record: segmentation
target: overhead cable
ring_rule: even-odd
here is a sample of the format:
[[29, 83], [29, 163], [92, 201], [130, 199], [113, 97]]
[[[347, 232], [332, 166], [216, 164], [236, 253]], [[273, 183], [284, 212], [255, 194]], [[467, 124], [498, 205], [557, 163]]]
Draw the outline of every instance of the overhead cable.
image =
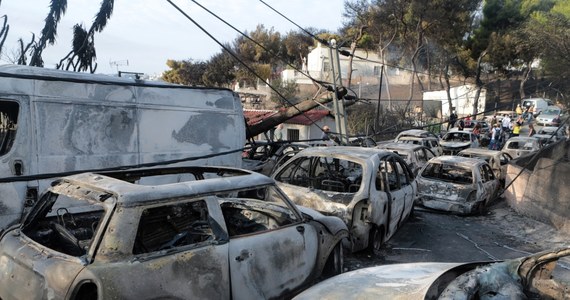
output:
[[[191, 17], [179, 7], [170, 0], [166, 0], [175, 8], [190, 21], [207, 35], [219, 45], [223, 49], [241, 64], [250, 72], [258, 78], [264, 81], [266, 80], [259, 75], [259, 74], [244, 62], [234, 53], [219, 41], [200, 25]], [[298, 107], [292, 103], [276, 89], [272, 85], [268, 83], [268, 87], [280, 97], [293, 107], [304, 117], [312, 124], [313, 124], [321, 130], [323, 129], [313, 120], [302, 111]]]
[[331, 83], [318, 80], [310, 76], [310, 74], [304, 72], [292, 64], [288, 63], [286, 59], [279, 55], [268, 49], [262, 44], [256, 41], [252, 38], [232, 25], [199, 3], [195, 0], [190, 0], [207, 12], [240, 34], [273, 56], [278, 58], [286, 64], [298, 72], [315, 82], [322, 85], [330, 85]]

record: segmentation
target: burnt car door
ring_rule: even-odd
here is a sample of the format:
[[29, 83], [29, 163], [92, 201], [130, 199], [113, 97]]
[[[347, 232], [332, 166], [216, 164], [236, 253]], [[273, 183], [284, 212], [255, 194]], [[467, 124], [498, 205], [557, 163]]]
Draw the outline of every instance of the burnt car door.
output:
[[[315, 267], [319, 245], [319, 240], [316, 229], [308, 222], [303, 219], [298, 211], [290, 201], [278, 190], [273, 188], [268, 189], [252, 198], [235, 200], [222, 203], [222, 209], [230, 237], [229, 248], [229, 258], [231, 282], [232, 298], [237, 299], [268, 299], [282, 297], [298, 288], [310, 279]], [[253, 198], [264, 198], [259, 200]]]
[[496, 196], [499, 182], [494, 172], [489, 165], [485, 163], [485, 164], [480, 165], [479, 170], [481, 178], [483, 189], [482, 198], [485, 199], [485, 203], [487, 204], [493, 200]]
[[389, 217], [386, 235], [388, 237], [392, 236], [399, 227], [411, 209], [414, 195], [411, 178], [411, 174], [407, 171], [408, 169], [403, 161], [391, 155], [382, 158], [380, 164], [380, 173], [387, 185], [384, 187], [384, 191], [389, 195]]
[[[140, 216], [133, 224], [132, 229], [124, 223], [110, 224], [109, 228], [121, 228], [121, 230], [108, 230], [114, 234], [106, 237], [102, 247], [104, 254], [89, 267], [89, 273], [95, 273], [104, 292], [101, 297], [110, 299], [230, 299], [230, 289], [227, 234], [221, 228], [219, 223], [223, 218], [216, 200], [209, 198], [195, 200], [179, 199], [175, 202], [161, 203], [136, 209], [132, 216], [127, 213], [133, 209], [118, 210], [114, 219], [124, 221], [135, 215]], [[132, 249], [132, 254], [118, 261], [104, 263], [107, 259], [115, 257], [112, 252], [113, 246], [124, 243], [132, 246], [124, 246]], [[119, 241], [129, 234], [133, 236], [129, 242]], [[88, 274], [82, 274], [88, 278]], [[77, 280], [83, 280], [80, 276]]]

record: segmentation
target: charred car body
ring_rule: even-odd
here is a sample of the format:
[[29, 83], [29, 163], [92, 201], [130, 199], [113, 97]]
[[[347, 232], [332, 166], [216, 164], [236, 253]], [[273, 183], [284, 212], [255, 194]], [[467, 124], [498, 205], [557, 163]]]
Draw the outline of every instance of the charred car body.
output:
[[534, 153], [540, 150], [540, 144], [538, 139], [534, 137], [525, 137], [519, 136], [517, 137], [512, 137], [506, 141], [504, 145], [501, 150], [502, 152], [507, 153], [512, 157], [515, 158], [525, 155], [529, 154]]
[[387, 265], [365, 268], [345, 273], [326, 280], [308, 289], [294, 298], [295, 300], [314, 299], [344, 300], [351, 299], [407, 299], [412, 300], [437, 299], [444, 300], [467, 299], [568, 299], [570, 285], [565, 279], [568, 275], [568, 270], [563, 270], [564, 266], [559, 262], [562, 258], [570, 256], [570, 248], [563, 248], [539, 253], [525, 257], [498, 262], [444, 263], [412, 263]]
[[565, 138], [564, 133], [565, 135], [565, 128], [561, 128], [552, 126], [547, 126], [542, 128], [534, 135], [532, 136], [537, 139], [538, 139], [539, 145], [542, 147], [560, 140]]
[[260, 174], [243, 170], [217, 167], [189, 167], [187, 168], [142, 170], [102, 174], [84, 173], [63, 178], [53, 183], [20, 225], [11, 227], [3, 233], [0, 243], [0, 296], [3, 300], [16, 299], [190, 299], [250, 299], [284, 297], [311, 283], [325, 271], [335, 275], [342, 270], [342, 251], [341, 240], [348, 236], [346, 225], [338, 218], [324, 216], [305, 207], [302, 212], [276, 187], [273, 180]]
[[444, 155], [452, 155], [456, 154], [460, 151], [469, 148], [475, 148], [479, 147], [477, 136], [469, 130], [462, 131], [458, 130], [454, 130], [447, 133], [443, 136], [440, 142]]
[[384, 149], [391, 151], [397, 154], [405, 160], [408, 164], [413, 173], [416, 174], [428, 161], [436, 156], [430, 149], [426, 147], [421, 145], [402, 143], [388, 143], [377, 146], [377, 148]]
[[408, 143], [420, 145], [430, 148], [434, 154], [438, 155], [436, 156], [442, 155], [442, 149], [439, 142], [439, 137], [432, 133], [428, 131], [419, 129], [411, 129], [400, 132], [394, 140], [394, 142], [399, 143]]
[[297, 204], [310, 207], [327, 215], [335, 215], [344, 220], [350, 231], [352, 252], [368, 248], [377, 249], [396, 232], [411, 213], [417, 190], [413, 174], [404, 160], [391, 151], [358, 147], [338, 146], [336, 147], [316, 147], [303, 150], [284, 164], [272, 175], [281, 189]]
[[504, 153], [500, 151], [481, 148], [471, 148], [463, 150], [457, 154], [458, 156], [475, 158], [479, 158], [485, 160], [491, 167], [495, 173], [495, 174], [503, 183], [506, 177], [507, 167], [508, 162], [513, 159], [508, 153]]
[[480, 159], [470, 158], [455, 156], [442, 156], [430, 160], [426, 166], [421, 170], [416, 179], [418, 184], [418, 198], [417, 203], [428, 208], [447, 211], [459, 214], [470, 214], [484, 211], [487, 204], [493, 200], [497, 194], [499, 186], [499, 181], [488, 163]]

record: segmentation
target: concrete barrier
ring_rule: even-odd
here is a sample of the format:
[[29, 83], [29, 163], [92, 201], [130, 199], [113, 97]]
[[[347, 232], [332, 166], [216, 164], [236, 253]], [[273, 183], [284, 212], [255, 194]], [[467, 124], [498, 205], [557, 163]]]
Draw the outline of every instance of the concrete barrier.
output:
[[570, 184], [567, 183], [570, 177], [569, 146], [569, 141], [561, 141], [547, 147], [537, 155], [527, 155], [514, 160], [507, 166], [506, 184], [509, 185], [504, 195], [509, 205], [516, 211], [524, 215], [551, 225], [559, 230], [570, 232]]

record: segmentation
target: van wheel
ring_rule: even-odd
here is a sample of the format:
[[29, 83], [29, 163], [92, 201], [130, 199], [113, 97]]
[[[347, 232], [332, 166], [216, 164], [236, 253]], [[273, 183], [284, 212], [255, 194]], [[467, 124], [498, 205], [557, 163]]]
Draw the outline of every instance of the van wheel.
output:
[[325, 265], [322, 275], [323, 279], [331, 277], [339, 274], [343, 272], [343, 266], [344, 262], [342, 242], [338, 242], [330, 254]]
[[384, 231], [383, 227], [379, 228], [375, 226], [369, 230], [369, 239], [368, 250], [373, 253], [375, 252], [373, 251], [379, 251], [383, 243], [384, 235]]

